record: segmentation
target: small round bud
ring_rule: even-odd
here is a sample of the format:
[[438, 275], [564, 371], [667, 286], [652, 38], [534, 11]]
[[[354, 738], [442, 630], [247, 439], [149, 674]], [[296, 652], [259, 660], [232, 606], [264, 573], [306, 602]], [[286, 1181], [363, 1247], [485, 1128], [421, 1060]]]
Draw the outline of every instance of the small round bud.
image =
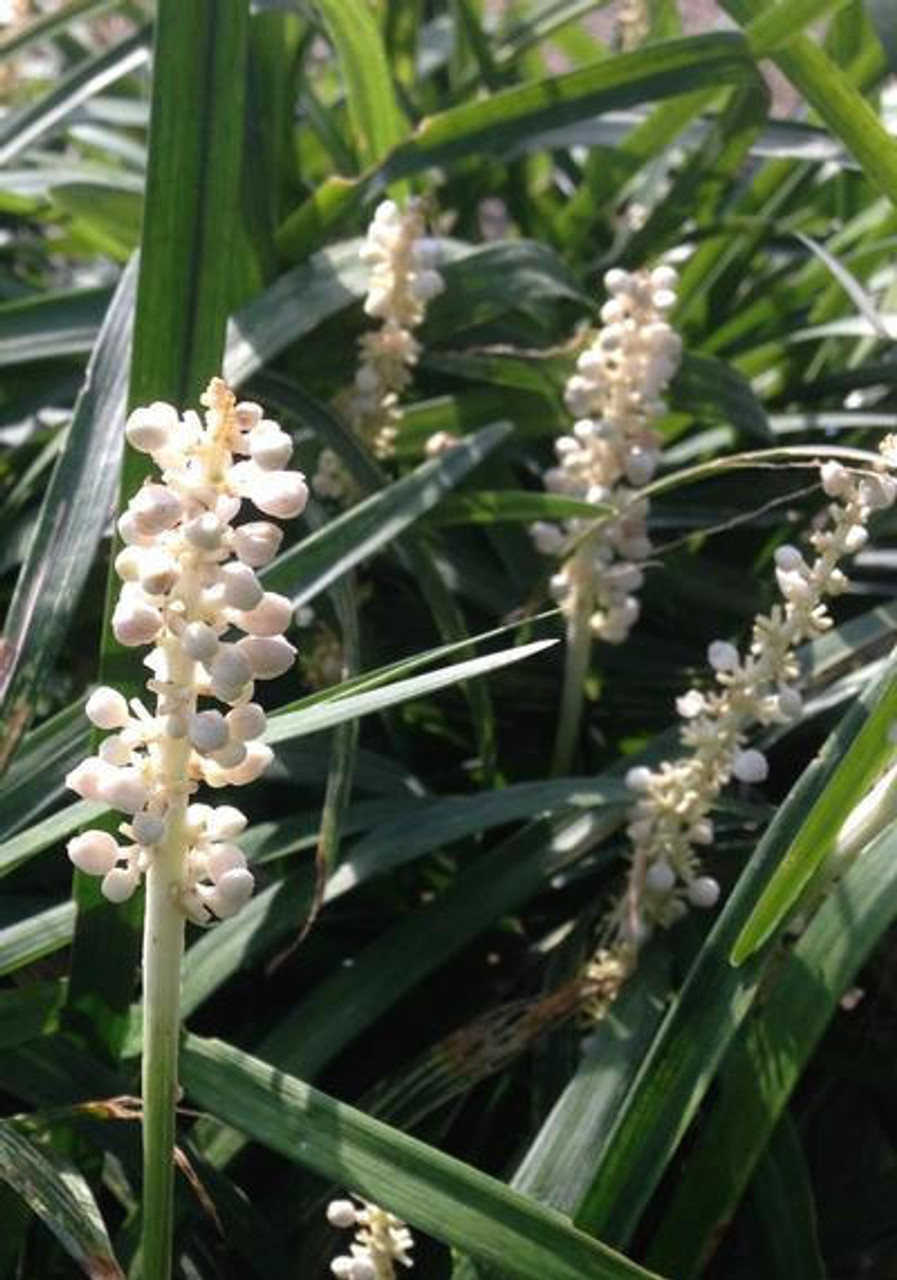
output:
[[719, 899], [720, 893], [720, 886], [716, 880], [708, 876], [699, 876], [692, 880], [688, 886], [687, 891], [688, 900], [693, 906], [703, 909], [709, 909], [715, 906]]
[[231, 843], [223, 842], [213, 844], [206, 857], [208, 872], [213, 881], [218, 881], [230, 871], [246, 869], [246, 859], [239, 847]]
[[249, 682], [253, 674], [250, 657], [239, 648], [242, 641], [237, 644], [221, 644], [208, 668], [212, 677], [213, 687], [235, 688], [240, 689]]
[[114, 634], [119, 643], [127, 647], [133, 647], [148, 644], [155, 640], [162, 627], [162, 616], [158, 609], [147, 603], [128, 599], [119, 601], [113, 612], [112, 625]]
[[804, 567], [804, 560], [799, 550], [791, 544], [784, 544], [777, 549], [774, 557], [777, 566], [787, 572], [796, 571]]
[[98, 753], [102, 761], [113, 766], [122, 766], [130, 763], [132, 755], [132, 748], [124, 739], [122, 735], [115, 734], [105, 739], [100, 745]]
[[174, 407], [164, 402], [155, 402], [149, 406], [136, 409], [129, 417], [125, 429], [126, 438], [133, 448], [144, 453], [151, 454], [163, 448], [168, 442], [171, 434], [178, 426], [178, 415]]
[[738, 780], [750, 784], [756, 784], [764, 781], [768, 775], [768, 763], [763, 753], [755, 749], [740, 750], [736, 753], [733, 765], [733, 774]]
[[625, 776], [625, 784], [628, 789], [635, 792], [642, 793], [646, 792], [649, 788], [654, 776], [651, 770], [645, 766], [634, 766], [628, 770]]
[[353, 1202], [347, 1199], [332, 1200], [327, 1206], [326, 1215], [329, 1223], [336, 1228], [347, 1229], [357, 1224], [356, 1208]]
[[119, 868], [115, 867], [106, 874], [101, 885], [101, 892], [111, 903], [120, 904], [130, 899], [136, 888], [138, 881], [137, 873], [131, 868]]
[[182, 507], [180, 498], [163, 484], [150, 483], [143, 486], [130, 502], [129, 507], [138, 530], [143, 536], [155, 536], [174, 526], [181, 517]]
[[167, 594], [177, 582], [179, 575], [177, 565], [169, 556], [158, 550], [150, 549], [141, 559], [139, 574], [140, 585], [148, 595], [155, 596]]
[[255, 521], [240, 526], [233, 531], [233, 548], [236, 555], [242, 562], [255, 568], [261, 567], [269, 563], [278, 552], [283, 536], [282, 532], [277, 526], [265, 521]]
[[266, 471], [276, 471], [284, 468], [289, 461], [293, 451], [293, 446], [290, 437], [273, 423], [262, 423], [258, 429], [250, 435], [249, 446], [250, 456], [257, 466]]
[[107, 686], [100, 686], [88, 698], [85, 709], [88, 719], [97, 727], [104, 730], [123, 728], [128, 722], [130, 718], [126, 699], [121, 693]]
[[147, 788], [139, 772], [133, 767], [116, 768], [109, 766], [99, 782], [100, 797], [111, 807], [127, 814], [135, 814], [145, 807], [148, 796]]
[[142, 557], [140, 548], [129, 545], [123, 548], [116, 556], [114, 564], [116, 573], [124, 582], [135, 582], [139, 580]]
[[222, 713], [216, 710], [206, 710], [190, 716], [188, 734], [191, 742], [196, 749], [205, 755], [224, 747], [228, 740], [228, 728]]
[[240, 614], [238, 625], [249, 634], [260, 636], [270, 636], [279, 635], [288, 629], [292, 620], [293, 606], [289, 598], [274, 592], [265, 592], [260, 602], [253, 608]]
[[189, 521], [183, 528], [184, 537], [192, 546], [200, 550], [213, 551], [220, 546], [224, 531], [224, 527], [218, 517], [212, 512], [204, 512], [203, 514]]
[[263, 589], [252, 569], [246, 565], [238, 562], [224, 565], [221, 570], [225, 599], [228, 605], [242, 611], [251, 610], [260, 603], [264, 595]]
[[656, 861], [648, 868], [645, 877], [645, 885], [650, 891], [660, 894], [666, 894], [672, 890], [676, 882], [676, 874], [666, 861]]
[[224, 769], [229, 769], [238, 766], [246, 758], [246, 746], [238, 740], [229, 740], [224, 746], [211, 753], [213, 759]]
[[222, 805], [212, 810], [208, 823], [209, 832], [215, 840], [227, 840], [238, 835], [246, 828], [248, 820], [245, 814], [233, 805]]
[[226, 716], [227, 725], [231, 736], [240, 741], [244, 742], [258, 738], [263, 734], [267, 725], [267, 719], [264, 711], [258, 703], [246, 703], [229, 711]]
[[357, 1256], [352, 1259], [352, 1263], [348, 1273], [348, 1280], [377, 1280], [376, 1268], [373, 1262], [370, 1258], [362, 1256]]
[[214, 891], [209, 900], [209, 905], [219, 918], [227, 918], [236, 914], [251, 898], [254, 887], [254, 880], [251, 872], [244, 868], [235, 868], [225, 872], [217, 882]]
[[720, 640], [715, 640], [708, 646], [707, 655], [709, 664], [716, 672], [731, 672], [739, 666], [740, 660], [738, 652], [735, 646], [728, 642]]
[[80, 870], [90, 875], [105, 875], [114, 867], [120, 851], [117, 842], [109, 833], [98, 830], [89, 830], [67, 842], [67, 852], [70, 860]]
[[207, 663], [213, 658], [219, 647], [219, 641], [215, 629], [203, 622], [191, 622], [184, 630], [180, 638], [181, 645], [185, 653], [194, 660]]
[[194, 803], [187, 806], [186, 821], [188, 834], [195, 839], [201, 838], [206, 832], [214, 811], [211, 806], [201, 803]]
[[340, 1255], [332, 1260], [330, 1266], [331, 1271], [338, 1280], [349, 1280], [353, 1262], [352, 1256], [344, 1255]]
[[145, 812], [140, 812], [131, 820], [135, 838], [139, 845], [150, 847], [155, 845], [161, 841], [165, 832], [165, 821], [159, 816]]
[[839, 498], [845, 494], [850, 485], [850, 474], [838, 461], [830, 460], [823, 464], [820, 469], [820, 474], [824, 490], [828, 497]]
[[293, 471], [261, 471], [253, 479], [248, 495], [254, 505], [266, 514], [283, 519], [289, 519], [300, 515], [307, 505], [308, 491], [303, 474]]
[[296, 648], [281, 636], [266, 637], [248, 636], [237, 642], [236, 648], [248, 662], [253, 676], [260, 679], [273, 679], [282, 675], [291, 668], [295, 660]]
[[65, 776], [65, 786], [87, 800], [101, 801], [101, 786], [108, 770], [108, 765], [96, 756], [88, 758], [80, 763]]

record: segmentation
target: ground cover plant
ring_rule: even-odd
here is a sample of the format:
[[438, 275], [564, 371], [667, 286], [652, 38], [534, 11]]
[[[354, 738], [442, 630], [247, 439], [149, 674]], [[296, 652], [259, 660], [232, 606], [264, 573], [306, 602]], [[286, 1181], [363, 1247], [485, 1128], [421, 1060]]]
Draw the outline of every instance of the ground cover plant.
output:
[[897, 18], [882, 0], [763, 0], [487, 3], [483, 0], [76, 0], [60, 3], [0, 4], [0, 771], [0, 1278], [323, 1276], [571, 1279], [888, 1276], [895, 1265], [892, 926], [895, 917], [897, 408], [894, 391]]

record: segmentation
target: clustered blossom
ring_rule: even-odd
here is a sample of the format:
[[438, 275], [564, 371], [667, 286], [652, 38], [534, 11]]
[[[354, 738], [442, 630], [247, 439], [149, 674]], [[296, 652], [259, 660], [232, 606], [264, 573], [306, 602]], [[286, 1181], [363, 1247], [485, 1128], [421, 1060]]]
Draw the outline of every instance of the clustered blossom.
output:
[[[667, 927], [683, 916], [689, 907], [713, 908], [721, 892], [716, 880], [702, 872], [699, 852], [714, 842], [714, 825], [709, 815], [719, 794], [732, 778], [748, 784], [763, 783], [769, 772], [765, 755], [746, 743], [751, 728], [794, 722], [803, 712], [796, 683], [799, 673], [795, 647], [826, 632], [832, 624], [824, 599], [841, 594], [849, 585], [837, 562], [859, 551], [867, 542], [867, 524], [872, 512], [892, 506], [897, 496], [897, 482], [887, 473], [854, 474], [834, 460], [821, 465], [821, 482], [830, 502], [827, 522], [809, 536], [815, 557], [809, 562], [797, 547], [783, 544], [776, 552], [776, 578], [783, 600], [754, 622], [749, 650], [743, 657], [728, 640], [713, 640], [707, 654], [716, 681], [712, 689], [691, 689], [677, 700], [684, 757], [652, 769], [638, 765], [629, 771], [626, 784], [637, 797], [631, 809], [627, 831], [632, 844], [632, 863], [627, 891], [611, 916], [617, 947], [635, 952], [656, 926]], [[885, 461], [893, 460], [885, 447]]]
[[[261, 514], [286, 519], [301, 514], [308, 497], [303, 474], [285, 469], [293, 450], [290, 438], [253, 403], [239, 403], [223, 381], [214, 378], [203, 397], [204, 421], [191, 410], [180, 417], [173, 406], [159, 401], [130, 415], [125, 432], [132, 447], [151, 456], [162, 477], [144, 482], [117, 523], [124, 545], [114, 564], [123, 586], [111, 620], [116, 640], [128, 647], [154, 645], [145, 662], [151, 673], [146, 686], [156, 698], [155, 713], [111, 688], [99, 687], [88, 700], [85, 712], [96, 727], [109, 732], [97, 752], [69, 773], [66, 784], [84, 798], [102, 802], [128, 816], [119, 829], [126, 843], [101, 830], [89, 830], [68, 843], [69, 859], [85, 873], [101, 876], [103, 894], [115, 903], [129, 899], [175, 820], [187, 847], [184, 878], [177, 892], [184, 914], [201, 925], [233, 915], [252, 896], [253, 880], [236, 839], [247, 823], [237, 808], [187, 802], [202, 782], [214, 788], [251, 783], [271, 762], [272, 751], [261, 739], [266, 727], [265, 712], [253, 699], [254, 681], [276, 678], [292, 667], [296, 651], [283, 635], [293, 619], [290, 599], [263, 589], [255, 571], [274, 558], [283, 539], [280, 528], [266, 519], [235, 524], [247, 498]], [[225, 707], [200, 707], [200, 700], [214, 699]]]
[[[415, 333], [424, 320], [428, 303], [444, 290], [443, 278], [436, 269], [440, 256], [439, 242], [427, 235], [425, 201], [412, 197], [403, 210], [393, 199], [378, 205], [360, 253], [361, 261], [372, 268], [364, 309], [367, 315], [381, 322], [378, 327], [363, 334], [359, 343], [360, 359], [354, 382], [340, 404], [352, 430], [382, 458], [392, 456], [400, 417], [399, 399], [410, 383], [421, 349]], [[319, 496], [343, 500], [351, 494], [351, 481], [333, 451], [323, 450], [313, 484]]]
[[638, 618], [640, 605], [636, 593], [644, 580], [641, 564], [652, 550], [647, 533], [648, 501], [637, 498], [637, 490], [653, 478], [661, 456], [660, 439], [650, 424], [667, 409], [662, 397], [678, 366], [682, 342], [665, 317], [676, 302], [677, 273], [668, 265], [632, 273], [613, 268], [604, 278], [610, 297], [601, 310], [602, 329], [577, 361], [577, 372], [568, 382], [564, 399], [576, 419], [573, 430], [556, 441], [558, 464], [547, 472], [543, 481], [550, 491], [612, 508], [612, 515], [589, 534], [590, 520], [577, 518], [558, 524], [540, 522], [531, 527], [535, 544], [542, 553], [563, 558], [562, 566], [551, 580], [551, 591], [569, 617], [583, 609], [589, 614], [592, 635], [610, 643], [622, 643]]
[[343, 1229], [355, 1228], [355, 1236], [348, 1253], [337, 1257], [331, 1262], [331, 1270], [338, 1280], [395, 1280], [395, 1262], [409, 1268], [414, 1264], [409, 1254], [414, 1242], [411, 1232], [403, 1222], [391, 1213], [372, 1203], [363, 1200], [357, 1205], [349, 1199], [332, 1200], [327, 1209], [327, 1217], [331, 1225]]
[[622, 0], [616, 18], [616, 36], [619, 47], [622, 51], [630, 51], [639, 47], [647, 38], [650, 32], [650, 16], [646, 0]]

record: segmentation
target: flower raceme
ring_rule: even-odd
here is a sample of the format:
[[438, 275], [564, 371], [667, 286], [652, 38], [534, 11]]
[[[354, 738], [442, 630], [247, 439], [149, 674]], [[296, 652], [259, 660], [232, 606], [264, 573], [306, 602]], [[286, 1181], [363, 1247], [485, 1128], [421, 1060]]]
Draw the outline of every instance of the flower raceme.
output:
[[[353, 432], [368, 443], [379, 458], [392, 457], [400, 418], [399, 398], [409, 385], [422, 348], [414, 333], [423, 322], [429, 302], [444, 290], [444, 282], [436, 267], [440, 258], [440, 243], [427, 235], [425, 201], [412, 197], [402, 209], [394, 200], [383, 201], [376, 209], [359, 255], [371, 271], [364, 312], [381, 324], [362, 335], [359, 343], [360, 359], [352, 387], [341, 400], [341, 408]], [[335, 452], [323, 449], [312, 486], [320, 496], [343, 500], [350, 495], [352, 484]]]
[[[628, 817], [632, 856], [628, 888], [611, 916], [616, 945], [636, 951], [657, 925], [668, 926], [684, 915], [689, 907], [712, 908], [721, 893], [716, 880], [702, 873], [699, 851], [714, 842], [714, 825], [709, 815], [718, 795], [732, 778], [751, 784], [763, 783], [769, 771], [765, 755], [746, 742], [752, 728], [790, 723], [801, 717], [802, 703], [796, 684], [799, 673], [795, 647], [826, 632], [833, 625], [824, 600], [841, 594], [849, 583], [837, 563], [866, 545], [868, 520], [875, 511], [892, 506], [897, 496], [897, 481], [886, 472], [855, 474], [834, 460], [821, 465], [822, 485], [830, 500], [827, 525], [817, 528], [808, 539], [816, 556], [809, 561], [796, 546], [783, 545], [776, 552], [776, 578], [782, 600], [754, 621], [750, 646], [745, 656], [726, 640], [714, 640], [708, 648], [708, 660], [715, 677], [710, 689], [691, 689], [677, 700], [684, 756], [652, 770], [640, 765], [630, 770], [626, 782], [636, 798]], [[892, 461], [889, 448], [882, 447], [886, 463]]]
[[660, 459], [660, 439], [650, 424], [667, 408], [662, 397], [680, 362], [682, 341], [665, 318], [675, 303], [677, 275], [670, 266], [631, 273], [615, 268], [604, 276], [609, 298], [601, 310], [602, 328], [577, 361], [577, 371], [567, 384], [565, 399], [576, 420], [571, 433], [556, 440], [557, 465], [545, 473], [545, 487], [552, 492], [611, 507], [613, 514], [590, 534], [588, 519], [572, 519], [559, 524], [540, 522], [531, 527], [535, 544], [542, 553], [563, 558], [562, 566], [551, 580], [551, 591], [569, 617], [584, 607], [590, 615], [590, 629], [595, 637], [614, 644], [623, 642], [640, 614], [637, 592], [644, 579], [640, 566], [652, 549], [647, 534], [647, 502], [636, 497], [636, 491], [652, 479]]
[[344, 1229], [355, 1228], [355, 1238], [348, 1253], [335, 1258], [331, 1264], [331, 1270], [338, 1280], [395, 1280], [395, 1262], [409, 1268], [414, 1264], [409, 1254], [414, 1242], [410, 1231], [404, 1223], [393, 1214], [370, 1202], [361, 1201], [359, 1206], [349, 1199], [332, 1200], [327, 1207], [327, 1218], [332, 1226]]
[[[278, 677], [292, 667], [296, 649], [283, 637], [293, 617], [289, 599], [263, 589], [255, 571], [276, 556], [283, 535], [269, 519], [235, 523], [247, 499], [263, 516], [287, 519], [300, 515], [308, 498], [303, 474], [285, 469], [293, 450], [290, 438], [253, 403], [239, 403], [223, 381], [214, 378], [202, 398], [204, 419], [190, 410], [182, 416], [162, 401], [133, 412], [125, 428], [130, 445], [151, 457], [161, 475], [142, 485], [117, 523], [124, 545], [114, 564], [123, 586], [111, 620], [116, 639], [127, 647], [153, 646], [145, 662], [151, 673], [146, 686], [155, 697], [155, 710], [102, 686], [89, 697], [85, 711], [93, 725], [108, 732], [96, 755], [82, 762], [66, 778], [67, 785], [84, 798], [103, 802], [127, 816], [119, 828], [124, 844], [100, 829], [85, 832], [68, 843], [69, 859], [84, 872], [102, 877], [102, 893], [113, 902], [128, 900], [164, 842], [177, 838], [184, 842], [183, 878], [173, 891], [184, 914], [201, 925], [234, 915], [252, 894], [253, 880], [237, 840], [247, 821], [238, 808], [189, 802], [201, 783], [217, 788], [254, 782], [271, 762], [271, 749], [260, 740], [266, 726], [265, 713], [253, 699], [254, 681]], [[203, 706], [209, 698], [224, 706]]]

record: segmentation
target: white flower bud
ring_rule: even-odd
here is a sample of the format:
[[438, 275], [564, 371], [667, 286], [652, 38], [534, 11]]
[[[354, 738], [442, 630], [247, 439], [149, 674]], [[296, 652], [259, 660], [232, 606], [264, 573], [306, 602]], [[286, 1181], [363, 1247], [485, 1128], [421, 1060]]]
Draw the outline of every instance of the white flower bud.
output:
[[288, 671], [293, 665], [296, 653], [296, 648], [281, 636], [264, 637], [258, 636], [247, 636], [237, 642], [236, 649], [247, 660], [253, 676], [259, 679], [274, 679]]
[[104, 730], [109, 730], [121, 728], [128, 724], [130, 718], [127, 702], [121, 693], [107, 686], [100, 686], [88, 698], [85, 709], [88, 719], [97, 727]]
[[784, 544], [776, 550], [774, 558], [778, 567], [788, 572], [792, 572], [806, 567], [803, 557], [797, 548], [789, 544]]
[[282, 532], [277, 526], [265, 521], [255, 521], [240, 526], [233, 531], [233, 549], [238, 558], [246, 564], [256, 568], [266, 565], [276, 556], [283, 538]]
[[135, 768], [126, 766], [119, 768], [108, 766], [99, 783], [100, 796], [110, 807], [128, 814], [135, 814], [145, 807], [148, 796], [147, 788], [140, 774]]
[[101, 801], [101, 787], [109, 767], [103, 761], [96, 757], [89, 757], [80, 763], [65, 776], [65, 786], [85, 799]]
[[136, 889], [138, 881], [137, 873], [131, 868], [116, 868], [109, 871], [104, 878], [101, 885], [101, 892], [111, 903], [120, 904], [130, 899]]
[[190, 716], [188, 734], [191, 742], [196, 749], [205, 755], [224, 747], [228, 740], [228, 728], [222, 713], [216, 710], [207, 710]]
[[293, 607], [290, 599], [277, 593], [265, 592], [260, 602], [253, 609], [241, 611], [237, 621], [241, 629], [253, 635], [262, 636], [272, 636], [281, 634], [288, 629], [292, 620]]
[[645, 877], [645, 885], [650, 891], [660, 894], [668, 894], [676, 884], [676, 874], [670, 865], [664, 861], [655, 861], [648, 867]]
[[719, 899], [720, 893], [720, 887], [717, 881], [710, 876], [699, 876], [691, 881], [687, 889], [687, 896], [692, 905], [701, 909], [710, 909], [715, 906]]
[[150, 546], [153, 540], [151, 536], [142, 532], [138, 526], [136, 517], [132, 511], [126, 510], [119, 518], [117, 522], [117, 529], [122, 539], [130, 546]]
[[733, 773], [736, 778], [744, 783], [755, 784], [763, 782], [768, 776], [768, 763], [763, 753], [755, 749], [737, 750], [733, 764]]
[[142, 556], [140, 547], [127, 545], [116, 556], [114, 564], [116, 573], [124, 581], [135, 582], [139, 580]]
[[377, 1274], [375, 1265], [371, 1259], [365, 1256], [358, 1256], [353, 1257], [348, 1273], [348, 1280], [377, 1280]]
[[263, 410], [256, 402], [241, 402], [236, 405], [235, 412], [237, 423], [241, 430], [250, 431], [259, 425], [263, 417]]
[[145, 536], [155, 536], [174, 526], [181, 517], [182, 507], [180, 498], [163, 484], [148, 483], [131, 500], [129, 508], [139, 532]]
[[238, 562], [224, 565], [221, 570], [225, 599], [228, 605], [239, 610], [252, 610], [263, 598], [263, 589], [252, 569], [246, 565]]
[[240, 647], [244, 641], [234, 644], [220, 644], [209, 668], [213, 683], [224, 686], [241, 688], [246, 685], [252, 677], [253, 673], [250, 657]]
[[199, 839], [205, 834], [215, 812], [209, 805], [201, 803], [194, 803], [187, 806], [186, 823], [188, 834], [194, 839]]
[[868, 539], [868, 533], [864, 526], [857, 524], [848, 529], [844, 538], [844, 545], [847, 552], [853, 554], [862, 549], [865, 545]]
[[176, 564], [170, 557], [160, 550], [150, 549], [141, 558], [139, 576], [141, 586], [148, 595], [155, 596], [167, 594], [177, 582], [179, 574]]
[[87, 874], [97, 876], [106, 875], [115, 864], [120, 852], [118, 844], [109, 833], [99, 830], [89, 830], [69, 841], [67, 845], [67, 852], [70, 860], [78, 869]]
[[341, 1255], [336, 1257], [331, 1261], [330, 1266], [331, 1271], [337, 1280], [349, 1280], [353, 1264], [353, 1258], [348, 1255]]
[[208, 829], [213, 839], [218, 840], [228, 840], [238, 835], [246, 828], [248, 819], [236, 806], [224, 805], [211, 810], [207, 823]]
[[229, 711], [226, 716], [227, 725], [230, 733], [233, 738], [244, 742], [261, 737], [265, 730], [267, 723], [267, 719], [263, 709], [258, 703], [246, 703]]
[[175, 407], [163, 402], [156, 402], [149, 406], [136, 409], [128, 418], [125, 429], [126, 436], [132, 447], [141, 452], [151, 454], [163, 448], [169, 441], [171, 434], [178, 428], [178, 415]]
[[625, 785], [630, 790], [639, 793], [645, 793], [649, 788], [653, 780], [654, 776], [651, 770], [645, 766], [634, 766], [628, 770], [625, 776]]
[[130, 763], [132, 756], [132, 747], [124, 740], [123, 736], [116, 734], [105, 739], [100, 745], [98, 754], [101, 760], [112, 766], [122, 766]]
[[194, 547], [201, 550], [214, 551], [220, 546], [225, 528], [217, 515], [212, 512], [204, 512], [203, 514], [187, 522], [183, 529], [184, 538]]
[[222, 842], [213, 844], [206, 856], [206, 861], [209, 875], [213, 881], [218, 881], [227, 873], [234, 870], [246, 870], [246, 859], [239, 847], [231, 843]]
[[289, 461], [293, 451], [291, 438], [274, 424], [263, 423], [251, 436], [249, 443], [250, 456], [257, 466], [266, 471], [276, 471], [282, 469]]
[[225, 872], [217, 882], [213, 893], [208, 900], [211, 908], [219, 918], [228, 918], [236, 914], [251, 898], [254, 887], [254, 880], [251, 872], [244, 868], [235, 868]]
[[184, 651], [191, 659], [208, 664], [218, 650], [219, 644], [218, 636], [214, 628], [203, 622], [191, 622], [184, 630], [180, 638], [180, 642]]
[[676, 701], [676, 707], [679, 715], [685, 719], [693, 719], [702, 714], [706, 709], [706, 701], [704, 696], [700, 691], [692, 689], [685, 694], [680, 696]]
[[713, 669], [718, 672], [731, 672], [738, 668], [740, 661], [738, 651], [735, 646], [728, 642], [720, 640], [715, 640], [709, 646], [707, 652], [708, 662]]
[[254, 505], [266, 514], [283, 519], [293, 518], [301, 514], [307, 504], [308, 490], [302, 473], [293, 471], [260, 471], [257, 477], [253, 479], [249, 496]]
[[165, 833], [165, 824], [164, 819], [157, 815], [145, 812], [141, 812], [136, 814], [132, 820], [132, 827], [136, 841], [140, 845], [150, 847], [155, 845], [161, 841]]
[[357, 1214], [356, 1207], [353, 1202], [347, 1199], [332, 1200], [327, 1206], [326, 1215], [329, 1223], [336, 1228], [347, 1229], [356, 1225], [357, 1221]]
[[531, 526], [530, 532], [537, 550], [543, 555], [556, 555], [561, 553], [567, 541], [565, 534], [559, 526], [546, 522], [537, 522]]
[[833, 460], [823, 463], [820, 469], [820, 474], [824, 491], [829, 497], [838, 498], [844, 495], [850, 485], [850, 474], [841, 464]]
[[149, 604], [129, 599], [121, 599], [113, 610], [112, 625], [114, 634], [119, 643], [128, 647], [142, 646], [154, 642], [164, 624], [160, 610]]

